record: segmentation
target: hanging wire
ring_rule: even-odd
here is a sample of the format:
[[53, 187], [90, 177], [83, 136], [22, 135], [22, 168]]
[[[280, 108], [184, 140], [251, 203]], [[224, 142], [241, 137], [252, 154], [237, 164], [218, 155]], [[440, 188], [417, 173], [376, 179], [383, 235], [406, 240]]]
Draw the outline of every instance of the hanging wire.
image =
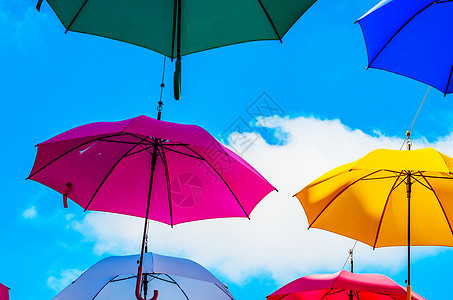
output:
[[406, 133], [406, 137], [403, 142], [400, 148], [401, 151], [407, 140], [410, 139], [410, 134], [413, 126], [421, 109], [428, 94], [431, 87], [430, 85], [426, 93], [418, 110], [411, 125], [409, 129]]
[[164, 56], [163, 71], [162, 78], [162, 82], [160, 86], [161, 88], [161, 90], [159, 102], [163, 101], [162, 100], [163, 90], [165, 86], [164, 82], [165, 74], [166, 58], [168, 57]]
[[163, 90], [165, 86], [164, 82], [165, 76], [166, 57], [167, 56], [164, 56], [163, 71], [162, 77], [162, 81], [160, 85], [161, 89], [160, 96], [158, 103], [158, 108], [157, 106], [158, 114], [158, 118], [156, 119], [160, 120], [161, 118], [161, 112], [163, 108], [162, 95], [163, 97]]
[[355, 248], [357, 244], [357, 240], [356, 240], [352, 248], [349, 252], [346, 260], [345, 261], [345, 262], [341, 270], [345, 270], [344, 269]]

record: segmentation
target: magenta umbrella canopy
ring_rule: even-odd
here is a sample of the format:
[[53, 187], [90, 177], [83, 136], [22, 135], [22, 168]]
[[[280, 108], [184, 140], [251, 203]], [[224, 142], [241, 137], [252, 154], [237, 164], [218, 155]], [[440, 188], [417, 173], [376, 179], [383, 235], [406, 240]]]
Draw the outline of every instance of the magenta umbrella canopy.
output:
[[[197, 220], [228, 217], [248, 217], [260, 200], [275, 188], [262, 177], [258, 172], [239, 156], [223, 146], [204, 129], [193, 125], [184, 125], [162, 121], [143, 116], [117, 122], [101, 122], [84, 125], [65, 132], [39, 144], [37, 155], [32, 171], [28, 178], [41, 183], [59, 192], [76, 202], [86, 210], [103, 211], [142, 217], [146, 216], [148, 196], [150, 200], [148, 209], [149, 219], [159, 221], [170, 225]], [[155, 156], [155, 169], [153, 179], [151, 173], [154, 152]]]
[[0, 283], [0, 300], [9, 300], [9, 288]]
[[[405, 300], [407, 296], [406, 289], [384, 275], [378, 274], [361, 274], [348, 272], [343, 270], [334, 274], [319, 274], [302, 277], [284, 286], [267, 297], [267, 300], [318, 300], [322, 299], [331, 300], [347, 300], [352, 299], [359, 300]], [[426, 299], [412, 292], [412, 299], [421, 300]]]

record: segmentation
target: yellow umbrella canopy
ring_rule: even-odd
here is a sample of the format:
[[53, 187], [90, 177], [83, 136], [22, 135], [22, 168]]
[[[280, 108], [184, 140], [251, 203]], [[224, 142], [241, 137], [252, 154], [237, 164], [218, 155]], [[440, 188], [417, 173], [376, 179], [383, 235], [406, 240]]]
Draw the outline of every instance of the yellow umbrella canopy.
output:
[[320, 228], [358, 240], [373, 247], [396, 246], [408, 245], [408, 229], [410, 223], [410, 245], [424, 245], [453, 246], [453, 159], [431, 148], [407, 151], [379, 149], [354, 162], [339, 167], [321, 176], [296, 194], [306, 213], [310, 227]]
[[315, 180], [295, 195], [301, 203], [308, 218], [309, 226], [323, 229], [361, 241], [373, 247], [396, 246], [408, 245], [408, 278], [407, 299], [411, 299], [410, 272], [410, 246], [414, 245], [453, 246], [453, 159], [431, 148], [418, 150], [404, 151], [379, 149], [354, 162], [338, 167]]

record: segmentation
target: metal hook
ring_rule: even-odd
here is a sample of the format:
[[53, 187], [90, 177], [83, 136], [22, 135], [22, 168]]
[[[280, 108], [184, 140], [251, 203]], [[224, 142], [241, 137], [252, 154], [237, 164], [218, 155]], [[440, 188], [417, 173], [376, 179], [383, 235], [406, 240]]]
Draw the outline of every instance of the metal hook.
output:
[[406, 145], [408, 150], [411, 150], [412, 142], [410, 135], [411, 135], [411, 131], [409, 130], [407, 131], [406, 132], [406, 141], [407, 139]]

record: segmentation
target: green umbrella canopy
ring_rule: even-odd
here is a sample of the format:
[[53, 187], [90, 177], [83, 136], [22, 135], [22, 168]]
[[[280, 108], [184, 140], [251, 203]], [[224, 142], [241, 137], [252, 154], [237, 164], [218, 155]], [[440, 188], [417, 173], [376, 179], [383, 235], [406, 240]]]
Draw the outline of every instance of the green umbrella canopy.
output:
[[[289, 29], [297, 20], [316, 0], [128, 0], [47, 0], [67, 30], [97, 35], [123, 41], [150, 49], [171, 58], [177, 58], [181, 56], [205, 50], [243, 42], [262, 40], [280, 40]], [[178, 35], [180, 31], [180, 43], [178, 43]], [[178, 44], [181, 50], [178, 56]]]

